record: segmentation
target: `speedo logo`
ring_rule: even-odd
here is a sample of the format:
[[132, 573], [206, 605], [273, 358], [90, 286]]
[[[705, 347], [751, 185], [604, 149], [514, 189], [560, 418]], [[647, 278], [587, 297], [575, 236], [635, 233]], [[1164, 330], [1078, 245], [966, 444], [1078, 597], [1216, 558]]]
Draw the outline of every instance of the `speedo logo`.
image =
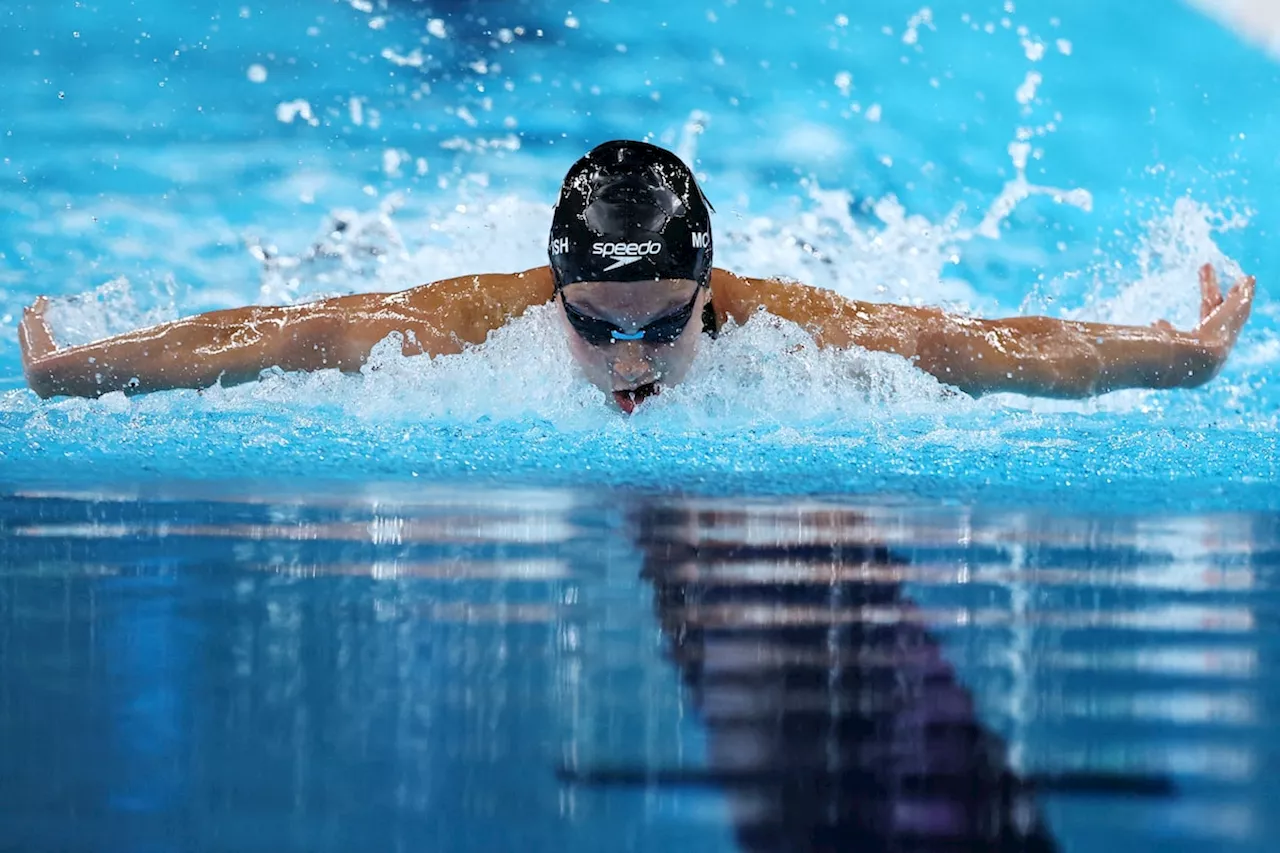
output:
[[661, 253], [663, 249], [662, 244], [656, 240], [646, 242], [597, 242], [593, 244], [592, 251], [594, 255], [611, 259], [614, 263], [602, 271], [607, 272], [636, 262], [647, 256]]

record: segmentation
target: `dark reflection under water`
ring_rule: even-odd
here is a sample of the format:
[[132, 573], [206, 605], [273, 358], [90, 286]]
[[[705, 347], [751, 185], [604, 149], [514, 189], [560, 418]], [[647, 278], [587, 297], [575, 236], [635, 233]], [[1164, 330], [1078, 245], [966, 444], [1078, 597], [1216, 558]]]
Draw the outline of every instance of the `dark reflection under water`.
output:
[[756, 851], [807, 850], [1049, 850], [1053, 847], [1029, 788], [1006, 764], [1003, 744], [977, 722], [971, 698], [944, 659], [938, 643], [909, 613], [912, 607], [899, 584], [876, 572], [903, 562], [869, 537], [868, 525], [858, 514], [836, 508], [699, 509], [677, 506], [641, 509], [636, 522], [645, 553], [645, 574], [655, 585], [658, 616], [671, 641], [672, 654], [710, 731], [708, 762], [711, 778], [730, 787], [736, 831], [744, 849]]
[[576, 495], [440, 493], [405, 497], [112, 499], [89, 495], [27, 495], [0, 501], [0, 850], [914, 850], [1195, 849], [1266, 849], [1273, 720], [1276, 670], [1261, 663], [1278, 645], [1274, 580], [1280, 524], [1271, 516], [1106, 519], [865, 505]]
[[747, 850], [1049, 850], [1055, 848], [1034, 800], [1035, 788], [1153, 795], [1170, 791], [1166, 779], [1076, 774], [1027, 780], [1009, 769], [1003, 743], [978, 722], [972, 700], [904, 591], [898, 569], [906, 563], [875, 539], [875, 524], [857, 512], [836, 507], [736, 506], [667, 501], [633, 508], [633, 528], [645, 554], [644, 575], [654, 585], [657, 614], [694, 703], [709, 730], [708, 766], [704, 772], [667, 772], [652, 768], [600, 768], [564, 774], [577, 782], [647, 784], [713, 784], [728, 789], [737, 837]]

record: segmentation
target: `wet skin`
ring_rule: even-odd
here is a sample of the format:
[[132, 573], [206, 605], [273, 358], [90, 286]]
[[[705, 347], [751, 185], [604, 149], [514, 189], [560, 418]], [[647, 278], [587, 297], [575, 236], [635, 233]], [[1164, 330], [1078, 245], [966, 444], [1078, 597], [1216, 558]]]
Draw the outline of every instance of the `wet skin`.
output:
[[[117, 391], [136, 393], [254, 381], [264, 369], [361, 371], [376, 344], [393, 334], [401, 337], [403, 355], [448, 356], [485, 341], [489, 333], [536, 306], [558, 299], [550, 269], [544, 266], [520, 273], [461, 276], [393, 293], [354, 294], [292, 306], [249, 306], [210, 312], [76, 346], [59, 348], [44, 315], [49, 303], [43, 296], [25, 311], [18, 335], [27, 382], [40, 397], [67, 395], [94, 397]], [[1179, 330], [1164, 322], [1141, 326], [1088, 323], [1041, 316], [981, 319], [929, 308], [850, 300], [833, 292], [795, 282], [743, 277], [717, 268], [709, 280], [719, 324], [744, 324], [762, 313], [800, 325], [820, 347], [863, 349], [896, 354], [948, 385], [974, 396], [1001, 392], [1063, 398], [1082, 398], [1124, 388], [1192, 388], [1206, 383], [1219, 373], [1250, 314], [1256, 288], [1254, 278], [1242, 275], [1225, 294], [1211, 265], [1200, 270], [1201, 318], [1192, 330]], [[589, 378], [627, 412], [657, 388], [680, 381], [690, 366], [701, 330], [700, 316], [709, 294], [700, 291], [685, 334], [672, 343], [626, 342], [591, 348], [564, 322], [573, 355]], [[579, 311], [632, 329], [688, 303], [692, 281], [628, 284], [613, 282], [575, 284], [565, 291]]]
[[681, 382], [691, 366], [702, 331], [702, 315], [709, 291], [688, 279], [633, 282], [582, 282], [565, 286], [560, 296], [582, 314], [605, 320], [626, 330], [636, 329], [686, 306], [697, 291], [690, 320], [679, 337], [671, 342], [619, 341], [597, 346], [586, 342], [570, 324], [561, 302], [558, 312], [573, 356], [587, 379], [611, 397], [624, 412], [631, 413], [644, 399], [659, 392], [662, 386]]

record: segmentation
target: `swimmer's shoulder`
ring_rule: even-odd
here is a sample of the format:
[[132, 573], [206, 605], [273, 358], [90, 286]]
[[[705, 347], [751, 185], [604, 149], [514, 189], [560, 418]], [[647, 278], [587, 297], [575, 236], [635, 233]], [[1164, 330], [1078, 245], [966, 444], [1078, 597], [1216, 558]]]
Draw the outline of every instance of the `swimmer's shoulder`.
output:
[[442, 310], [469, 308], [483, 308], [486, 312], [511, 317], [519, 315], [532, 306], [548, 303], [554, 297], [554, 281], [550, 268], [546, 265], [518, 272], [510, 273], [490, 273], [462, 276], [436, 281], [390, 295], [389, 299], [399, 303], [406, 309], [427, 314], [436, 314]]
[[718, 323], [722, 325], [731, 317], [737, 325], [743, 325], [755, 314], [763, 312], [797, 324], [812, 334], [819, 345], [839, 347], [859, 346], [867, 349], [897, 353], [911, 357], [915, 351], [920, 330], [943, 316], [937, 309], [864, 301], [844, 297], [832, 290], [791, 280], [751, 278], [715, 269], [712, 275], [712, 298], [715, 303]]
[[710, 302], [714, 309], [717, 330], [724, 327], [730, 318], [739, 323], [744, 321], [751, 294], [751, 280], [730, 271], [718, 267], [713, 269], [710, 278], [711, 297]]
[[363, 326], [376, 340], [390, 331], [404, 330], [407, 324], [422, 339], [436, 338], [469, 344], [482, 342], [488, 334], [533, 307], [548, 303], [555, 293], [550, 269], [544, 266], [513, 273], [492, 273], [461, 276], [439, 280], [398, 292], [366, 294], [342, 298], [342, 308], [349, 325]]
[[553, 299], [555, 291], [553, 274], [549, 266], [544, 265], [520, 272], [501, 274], [492, 274], [482, 277], [481, 288], [501, 304], [504, 313], [508, 316], [514, 316], [533, 306], [547, 303]]
[[870, 328], [893, 319], [885, 315], [886, 306], [845, 298], [831, 290], [784, 279], [747, 277], [716, 268], [711, 277], [712, 297], [720, 326], [731, 318], [738, 326], [746, 323], [751, 316], [762, 311], [793, 322], [812, 330], [826, 328], [837, 317], [845, 318], [840, 322]]
[[718, 326], [722, 326], [730, 319], [740, 325], [746, 322], [751, 315], [763, 310], [790, 319], [798, 301], [804, 301], [813, 289], [801, 283], [776, 279], [747, 277], [716, 267], [711, 274], [711, 297], [716, 310]]

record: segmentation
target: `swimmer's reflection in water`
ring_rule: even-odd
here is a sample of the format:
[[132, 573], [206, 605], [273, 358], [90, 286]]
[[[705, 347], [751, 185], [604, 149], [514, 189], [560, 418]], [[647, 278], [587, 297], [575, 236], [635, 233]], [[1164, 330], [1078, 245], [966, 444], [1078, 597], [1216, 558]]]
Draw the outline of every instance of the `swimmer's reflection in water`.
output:
[[863, 349], [898, 354], [943, 383], [975, 396], [999, 391], [1073, 399], [1131, 387], [1174, 388], [1200, 386], [1219, 373], [1250, 314], [1256, 284], [1244, 275], [1225, 294], [1208, 264], [1200, 271], [1201, 319], [1192, 330], [1178, 330], [1163, 320], [1147, 327], [1078, 322], [1040, 316], [987, 320], [932, 309], [845, 299], [828, 290], [775, 279], [746, 277], [713, 267], [711, 208], [689, 167], [669, 151], [639, 141], [611, 141], [594, 148], [568, 170], [551, 220], [547, 265], [518, 273], [461, 276], [394, 293], [353, 294], [295, 306], [252, 306], [202, 314], [78, 346], [59, 348], [46, 318], [48, 300], [41, 296], [25, 313], [18, 333], [29, 387], [42, 397], [203, 387], [255, 380], [265, 370], [305, 371], [332, 368], [358, 373], [378, 343], [397, 334], [403, 355], [445, 355], [485, 341], [489, 333], [536, 306], [552, 303], [579, 372], [619, 408], [629, 414], [647, 398], [686, 378], [702, 339], [762, 313], [800, 325], [818, 347]]
[[657, 612], [674, 658], [708, 729], [708, 782], [727, 787], [740, 845], [750, 851], [891, 850], [945, 851], [1047, 851], [1055, 848], [1027, 783], [1007, 765], [1003, 743], [978, 722], [972, 700], [899, 584], [902, 563], [876, 542], [866, 519], [845, 509], [721, 509], [673, 504], [642, 509], [633, 519], [645, 554], [643, 571], [654, 586]]

